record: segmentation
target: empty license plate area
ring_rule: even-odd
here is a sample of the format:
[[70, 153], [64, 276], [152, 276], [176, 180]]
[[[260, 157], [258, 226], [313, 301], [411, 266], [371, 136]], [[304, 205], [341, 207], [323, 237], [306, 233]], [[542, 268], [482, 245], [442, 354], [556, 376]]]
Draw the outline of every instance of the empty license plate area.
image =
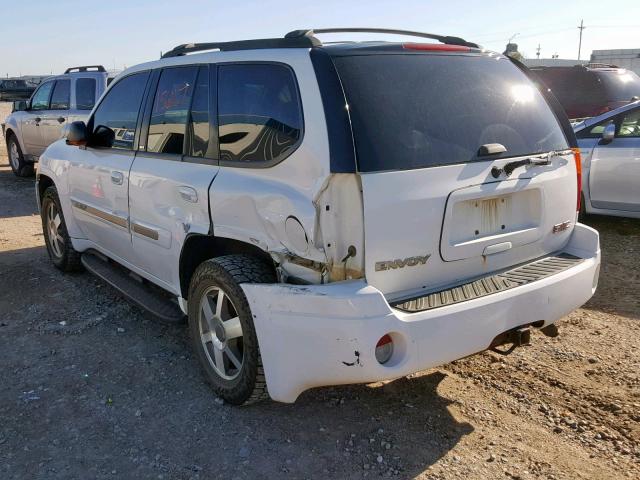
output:
[[533, 188], [488, 196], [483, 190], [483, 186], [475, 186], [452, 193], [447, 204], [441, 247], [442, 255], [445, 261], [462, 259], [485, 254], [497, 246], [497, 252], [536, 241], [541, 237], [541, 231], [543, 195], [540, 188]]

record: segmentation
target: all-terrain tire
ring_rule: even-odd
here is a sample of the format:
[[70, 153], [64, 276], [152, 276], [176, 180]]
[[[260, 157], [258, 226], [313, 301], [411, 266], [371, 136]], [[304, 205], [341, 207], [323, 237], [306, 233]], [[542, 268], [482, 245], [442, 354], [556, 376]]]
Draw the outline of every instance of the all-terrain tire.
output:
[[34, 164], [26, 161], [23, 154], [16, 136], [12, 133], [7, 135], [7, 150], [10, 166], [14, 174], [19, 177], [26, 177], [33, 176], [34, 172]]
[[[46, 247], [50, 258], [55, 267], [65, 272], [79, 271], [83, 268], [81, 262], [81, 254], [74, 249], [66, 227], [66, 224], [57, 191], [54, 186], [50, 186], [44, 191], [41, 201], [41, 216]], [[52, 207], [59, 217], [59, 225], [55, 228], [59, 238], [53, 240], [49, 215]]]
[[[255, 256], [243, 254], [234, 254], [211, 259], [200, 264], [193, 275], [190, 284], [188, 302], [188, 318], [190, 335], [193, 347], [209, 382], [215, 393], [230, 404], [239, 405], [251, 404], [269, 398], [253, 318], [248, 301], [240, 285], [244, 283], [276, 283], [276, 275], [272, 265]], [[242, 365], [234, 379], [225, 379], [219, 374], [211, 363], [211, 355], [203, 342], [201, 326], [202, 320], [201, 303], [204, 297], [212, 288], [221, 290], [227, 295], [239, 318], [242, 329]]]

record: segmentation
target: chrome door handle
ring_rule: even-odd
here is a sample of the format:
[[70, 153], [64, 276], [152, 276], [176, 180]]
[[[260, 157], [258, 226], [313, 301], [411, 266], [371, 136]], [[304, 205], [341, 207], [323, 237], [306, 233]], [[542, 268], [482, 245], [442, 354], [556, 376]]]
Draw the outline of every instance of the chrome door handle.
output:
[[197, 203], [198, 201], [198, 197], [197, 192], [194, 188], [186, 186], [182, 186], [178, 188], [178, 191], [182, 199], [189, 202], [193, 203]]
[[58, 123], [63, 123], [67, 120], [63, 117], [60, 117], [57, 119]]
[[124, 177], [122, 172], [116, 171], [112, 171], [111, 174], [111, 182], [117, 185], [122, 185]]
[[39, 117], [36, 117], [34, 120], [37, 125], [39, 123], [43, 120]]

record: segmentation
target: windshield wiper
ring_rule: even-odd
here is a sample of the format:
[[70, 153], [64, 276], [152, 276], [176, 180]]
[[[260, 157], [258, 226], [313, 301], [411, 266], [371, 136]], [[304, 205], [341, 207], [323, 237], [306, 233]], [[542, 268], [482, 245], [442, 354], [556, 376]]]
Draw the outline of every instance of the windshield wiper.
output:
[[522, 166], [532, 165], [533, 166], [542, 166], [551, 164], [551, 159], [557, 156], [566, 155], [572, 153], [572, 150], [564, 150], [562, 151], [554, 151], [520, 160], [510, 162], [506, 164], [501, 168], [495, 166], [491, 169], [491, 173], [494, 178], [499, 178], [503, 172], [507, 178], [512, 174], [514, 170]]

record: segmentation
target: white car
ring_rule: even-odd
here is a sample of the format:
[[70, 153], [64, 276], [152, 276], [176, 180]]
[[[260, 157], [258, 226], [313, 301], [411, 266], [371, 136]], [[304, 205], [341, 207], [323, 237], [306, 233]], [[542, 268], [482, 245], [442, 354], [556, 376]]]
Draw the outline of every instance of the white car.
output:
[[574, 126], [582, 156], [582, 192], [583, 212], [589, 214], [600, 214], [636, 218], [640, 218], [640, 101], [636, 101], [599, 116], [588, 119]]
[[12, 112], [2, 125], [3, 135], [6, 141], [10, 165], [15, 175], [23, 177], [34, 175], [34, 165], [42, 153], [49, 145], [62, 137], [65, 126], [77, 120], [86, 120], [96, 101], [106, 89], [108, 75], [103, 66], [80, 66], [68, 68], [63, 74], [45, 79], [32, 94], [29, 100], [15, 101]]
[[[580, 188], [576, 139], [556, 100], [534, 86], [527, 69], [508, 58], [456, 37], [404, 32], [441, 43], [344, 42], [323, 45], [315, 34], [345, 30], [294, 31], [283, 38], [177, 46], [160, 60], [131, 67], [114, 80], [87, 120], [71, 125], [66, 139], [52, 144], [40, 158], [37, 187], [46, 243], [51, 261], [64, 272], [85, 266], [139, 304], [166, 319], [181, 320], [186, 314], [193, 348], [215, 392], [230, 403], [241, 404], [269, 396], [278, 401], [293, 402], [301, 392], [313, 387], [397, 378], [492, 348], [507, 353], [528, 341], [532, 328], [555, 337], [556, 321], [588, 300], [596, 290], [600, 260], [598, 232], [576, 221]], [[380, 34], [400, 32], [367, 28]]]

